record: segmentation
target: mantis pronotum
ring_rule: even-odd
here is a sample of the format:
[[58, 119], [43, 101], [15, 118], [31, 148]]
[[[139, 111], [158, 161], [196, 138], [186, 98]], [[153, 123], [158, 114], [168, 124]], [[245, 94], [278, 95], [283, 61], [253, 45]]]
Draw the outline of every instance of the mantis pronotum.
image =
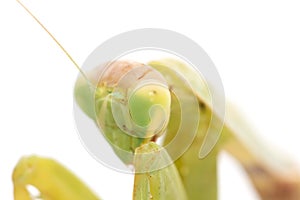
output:
[[[293, 184], [294, 178], [284, 177], [277, 173], [273, 163], [268, 163], [255, 152], [255, 145], [246, 140], [241, 140], [238, 134], [245, 134], [240, 132], [239, 127], [236, 127], [237, 119], [232, 116], [227, 119], [223, 135], [218, 145], [207, 160], [196, 160], [198, 151], [199, 144], [195, 145], [196, 151], [193, 145], [183, 157], [176, 162], [176, 168], [172, 165], [172, 169], [166, 169], [169, 171], [159, 171], [152, 174], [137, 174], [136, 179], [134, 193], [134, 198], [139, 199], [175, 199], [176, 197], [183, 196], [182, 199], [186, 196], [182, 193], [187, 193], [189, 199], [217, 199], [215, 170], [217, 153], [222, 149], [226, 150], [238, 159], [249, 174], [258, 190], [261, 194], [263, 198], [268, 199], [284, 199], [284, 195], [293, 195], [286, 198], [293, 199], [297, 199], [299, 194], [298, 189], [299, 185], [297, 179]], [[68, 198], [75, 199], [71, 196], [63, 196], [63, 187], [53, 190], [41, 181], [35, 185], [40, 191], [43, 198], [47, 199], [64, 199]], [[52, 168], [49, 160], [36, 157], [32, 159], [43, 163], [50, 168], [44, 171], [45, 174], [50, 174], [54, 177], [60, 177], [59, 184], [70, 185], [76, 180], [74, 179], [65, 179]], [[159, 71], [160, 67], [172, 65], [181, 65], [180, 62], [172, 60], [165, 60], [161, 61], [154, 61], [147, 64]], [[166, 191], [159, 191], [158, 187], [169, 183], [168, 178], [169, 175], [176, 184], [178, 186], [172, 189], [170, 197]], [[138, 141], [134, 151], [148, 151], [147, 147], [154, 149], [160, 148], [148, 140], [146, 146], [142, 146]], [[209, 116], [212, 114], [209, 108], [199, 100], [200, 109], [203, 116]], [[27, 194], [23, 195], [21, 190], [24, 185], [21, 184], [16, 190], [16, 196], [21, 195], [20, 199], [24, 199]], [[257, 177], [257, 172], [266, 174], [265, 179], [261, 180], [261, 177]], [[67, 173], [61, 166], [57, 165], [63, 174]], [[205, 131], [206, 122], [201, 124], [201, 129]], [[119, 157], [125, 162], [130, 162], [120, 154]], [[46, 167], [38, 167], [37, 171], [43, 171]], [[280, 190], [281, 186], [288, 187], [288, 190]], [[173, 110], [176, 110], [176, 105], [173, 98]], [[70, 195], [79, 191], [73, 188]], [[23, 165], [24, 161], [21, 161], [16, 169]], [[18, 186], [18, 176], [15, 179], [15, 185]], [[176, 116], [171, 123], [176, 125]], [[34, 184], [31, 179], [27, 179], [29, 184]], [[172, 135], [168, 135], [166, 142], [172, 137]], [[150, 180], [150, 177], [156, 178], [159, 180]], [[86, 199], [93, 199], [89, 197], [87, 191]], [[177, 169], [180, 175], [176, 178]], [[137, 160], [136, 166], [142, 162]], [[39, 175], [36, 175], [35, 179], [40, 179]], [[202, 181], [210, 179], [209, 183]], [[22, 169], [20, 173], [17, 169], [20, 174], [25, 173]], [[263, 184], [270, 180], [270, 184]], [[122, 141], [122, 144], [117, 144], [127, 146]], [[47, 193], [54, 195], [46, 196]], [[34, 175], [29, 169], [28, 171]], [[80, 186], [84, 190], [84, 186]], [[165, 177], [165, 180], [160, 177]], [[174, 128], [172, 125], [170, 128]], [[24, 184], [28, 182], [24, 181]]]

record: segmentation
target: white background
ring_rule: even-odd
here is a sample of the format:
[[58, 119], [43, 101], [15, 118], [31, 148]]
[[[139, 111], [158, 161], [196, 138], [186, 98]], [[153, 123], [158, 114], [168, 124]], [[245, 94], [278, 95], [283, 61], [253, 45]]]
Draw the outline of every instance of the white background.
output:
[[[204, 3], [200, 1], [134, 1], [98, 1], [94, 0], [76, 1], [50, 1], [24, 0], [24, 2], [39, 18], [66, 48], [79, 64], [83, 63], [88, 54], [101, 43], [112, 36], [132, 29], [149, 27], [170, 29], [182, 33], [200, 44], [213, 60], [222, 78], [227, 98], [236, 103], [260, 132], [260, 137], [283, 151], [299, 163], [299, 129], [300, 97], [299, 93], [300, 41], [300, 6], [297, 1], [211, 1]], [[73, 117], [73, 85], [78, 72], [62, 52], [44, 32], [15, 1], [0, 1], [0, 111], [0, 199], [12, 199], [11, 171], [18, 160], [22, 155], [36, 154], [55, 158], [70, 168], [104, 199], [131, 199], [132, 185], [132, 176], [118, 173], [99, 164], [90, 156], [81, 144], [76, 132]], [[222, 156], [220, 164], [220, 200], [237, 199], [252, 200], [257, 198], [244, 175], [235, 162], [226, 156]]]

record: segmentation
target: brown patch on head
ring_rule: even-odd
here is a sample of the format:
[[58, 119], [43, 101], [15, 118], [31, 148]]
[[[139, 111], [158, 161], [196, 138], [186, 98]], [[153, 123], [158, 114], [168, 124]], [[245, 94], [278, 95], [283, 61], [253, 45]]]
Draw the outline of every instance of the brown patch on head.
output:
[[[115, 86], [124, 75], [128, 72], [134, 68], [144, 66], [146, 65], [144, 64], [132, 61], [114, 61], [114, 62], [103, 65], [97, 68], [95, 72], [97, 72], [92, 74], [92, 77], [93, 75], [95, 81], [97, 81], [97, 85], [101, 85], [104, 84], [107, 86], [111, 87]], [[96, 80], [99, 78], [100, 78], [100, 80]]]

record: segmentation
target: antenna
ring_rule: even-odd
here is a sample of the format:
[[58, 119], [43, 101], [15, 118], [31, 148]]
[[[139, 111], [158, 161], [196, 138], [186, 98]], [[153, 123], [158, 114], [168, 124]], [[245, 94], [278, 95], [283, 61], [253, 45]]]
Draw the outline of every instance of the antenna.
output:
[[80, 67], [75, 61], [72, 57], [65, 49], [60, 43], [53, 35], [39, 20], [22, 2], [18, 0], [16, 0], [29, 14], [48, 34], [60, 48], [66, 55], [71, 61], [79, 71], [80, 73], [88, 83], [91, 87], [95, 88], [89, 80], [86, 75]]

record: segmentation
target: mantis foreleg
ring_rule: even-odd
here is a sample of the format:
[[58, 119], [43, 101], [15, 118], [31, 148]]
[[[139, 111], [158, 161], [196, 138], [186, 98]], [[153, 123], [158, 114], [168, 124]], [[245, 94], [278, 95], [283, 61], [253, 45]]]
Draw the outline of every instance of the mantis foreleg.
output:
[[[181, 179], [174, 164], [172, 164], [164, 168], [157, 170], [150, 170], [157, 167], [154, 165], [161, 165], [161, 162], [168, 162], [170, 158], [165, 150], [154, 142], [150, 142], [141, 146], [136, 149], [135, 154], [135, 158], [134, 162], [135, 168], [139, 171], [146, 171], [143, 173], [139, 173], [135, 174], [134, 186], [133, 197], [134, 200], [169, 200], [186, 200], [187, 198], [184, 187], [181, 181]], [[148, 153], [153, 153], [153, 156], [149, 157], [147, 156], [146, 161], [142, 155]]]
[[53, 160], [48, 158], [44, 158], [36, 156], [22, 157], [14, 169], [12, 178], [14, 186], [14, 200], [31, 200], [32, 197], [25, 187], [31, 185], [35, 187], [39, 190], [40, 194], [39, 198], [46, 200], [65, 200], [69, 199], [76, 200], [100, 200], [84, 183], [71, 172], [63, 166], [57, 162]]

